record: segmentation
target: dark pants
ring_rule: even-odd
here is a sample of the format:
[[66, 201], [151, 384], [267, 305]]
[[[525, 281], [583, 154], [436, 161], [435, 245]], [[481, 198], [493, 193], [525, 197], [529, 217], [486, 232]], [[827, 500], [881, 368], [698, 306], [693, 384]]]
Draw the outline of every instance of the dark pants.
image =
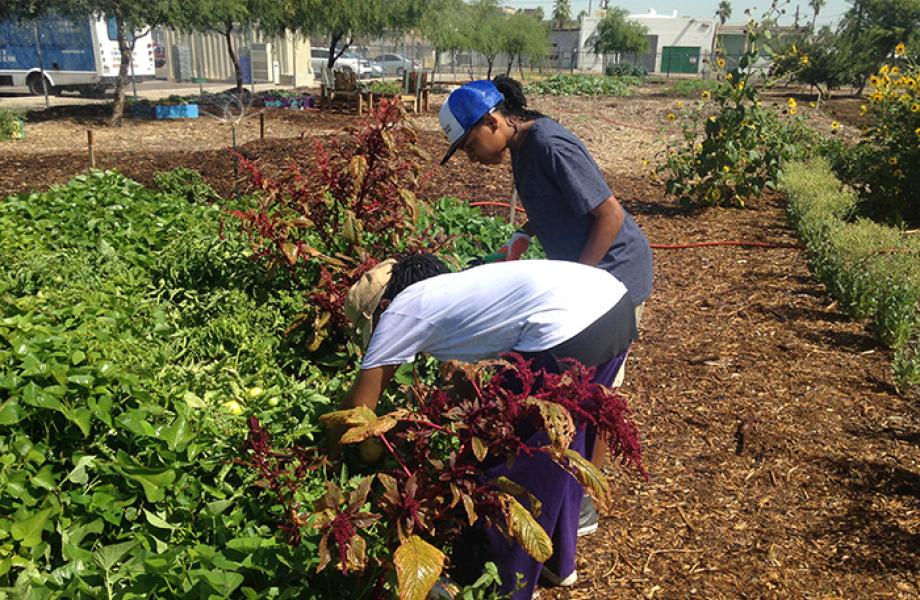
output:
[[[541, 502], [542, 508], [537, 520], [553, 541], [554, 554], [545, 564], [554, 573], [566, 578], [574, 569], [579, 514], [583, 490], [577, 481], [541, 452], [531, 456], [520, 456], [509, 466], [504, 460], [487, 469], [485, 478], [490, 481], [503, 475], [526, 488]], [[637, 336], [632, 305], [625, 300], [572, 339], [549, 350], [525, 356], [533, 360], [533, 368], [556, 372], [564, 371], [567, 358], [574, 358], [589, 366], [597, 367], [593, 382], [610, 386], [626, 357], [630, 342]], [[525, 586], [513, 595], [513, 600], [527, 600], [531, 598], [543, 565], [532, 559], [516, 541], [508, 541], [497, 529], [475, 526], [465, 531], [454, 547], [455, 578], [462, 583], [470, 583], [481, 575], [484, 564], [490, 561], [496, 563], [502, 580], [502, 592], [509, 593], [515, 589], [519, 573]], [[571, 447], [590, 460], [596, 434], [591, 427], [579, 422]], [[528, 446], [541, 447], [550, 443], [544, 430], [533, 432], [526, 440]], [[523, 505], [528, 506], [526, 499], [519, 498]]]

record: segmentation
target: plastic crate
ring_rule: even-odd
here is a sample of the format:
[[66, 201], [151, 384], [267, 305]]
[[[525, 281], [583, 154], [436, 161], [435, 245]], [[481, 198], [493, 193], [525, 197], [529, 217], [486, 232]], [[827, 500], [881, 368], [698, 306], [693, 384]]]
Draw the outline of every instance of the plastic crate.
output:
[[156, 120], [173, 119], [196, 119], [199, 115], [199, 109], [197, 104], [185, 104], [181, 105], [156, 105], [154, 111], [154, 116]]

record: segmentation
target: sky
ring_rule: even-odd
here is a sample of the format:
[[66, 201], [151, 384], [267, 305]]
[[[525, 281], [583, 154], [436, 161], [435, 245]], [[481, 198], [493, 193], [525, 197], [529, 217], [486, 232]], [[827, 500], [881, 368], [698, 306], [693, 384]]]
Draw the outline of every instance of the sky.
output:
[[[678, 15], [700, 18], [712, 18], [720, 0], [658, 0], [651, 2], [640, 0], [610, 0], [610, 6], [618, 6], [626, 8], [632, 13], [646, 13], [650, 8], [654, 8], [658, 14], [671, 14], [676, 8]], [[769, 4], [769, 0], [731, 0], [732, 14], [729, 24], [744, 24], [747, 20], [743, 10], [751, 9], [753, 17], [761, 16]], [[826, 5], [819, 11], [817, 25], [835, 24], [851, 5], [845, 0], [827, 0]], [[791, 0], [785, 6], [786, 14], [780, 18], [780, 24], [792, 24], [797, 3], [800, 7], [800, 22], [810, 23], [812, 15], [807, 0]], [[502, 5], [518, 8], [531, 8], [542, 7], [547, 18], [551, 14], [554, 0], [501, 0]], [[597, 8], [603, 0], [571, 0], [573, 17], [583, 10], [587, 10], [591, 1], [592, 10]]]

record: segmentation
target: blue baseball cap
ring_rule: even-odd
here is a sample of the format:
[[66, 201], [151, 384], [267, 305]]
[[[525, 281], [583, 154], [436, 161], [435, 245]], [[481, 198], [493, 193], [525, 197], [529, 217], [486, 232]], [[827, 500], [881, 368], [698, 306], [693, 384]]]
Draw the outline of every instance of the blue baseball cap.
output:
[[492, 111], [504, 98], [492, 81], [488, 80], [478, 80], [466, 84], [452, 92], [440, 109], [439, 118], [441, 127], [451, 145], [440, 164], [445, 164], [451, 157], [471, 130], [484, 116]]

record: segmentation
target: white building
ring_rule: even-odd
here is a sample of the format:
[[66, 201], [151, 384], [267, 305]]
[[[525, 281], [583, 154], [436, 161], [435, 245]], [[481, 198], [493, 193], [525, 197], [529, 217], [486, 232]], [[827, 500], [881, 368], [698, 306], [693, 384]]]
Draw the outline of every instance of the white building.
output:
[[598, 13], [583, 18], [579, 35], [579, 45], [580, 49], [577, 66], [578, 70], [603, 72], [605, 64], [620, 62], [643, 65], [649, 72], [666, 73], [702, 73], [705, 69], [705, 63], [711, 50], [716, 27], [716, 21], [678, 16], [676, 9], [672, 14], [659, 14], [652, 8], [648, 13], [629, 15], [627, 19], [640, 23], [648, 28], [649, 49], [645, 54], [619, 56], [609, 55], [605, 57], [594, 54], [588, 42], [594, 33], [604, 14]]

